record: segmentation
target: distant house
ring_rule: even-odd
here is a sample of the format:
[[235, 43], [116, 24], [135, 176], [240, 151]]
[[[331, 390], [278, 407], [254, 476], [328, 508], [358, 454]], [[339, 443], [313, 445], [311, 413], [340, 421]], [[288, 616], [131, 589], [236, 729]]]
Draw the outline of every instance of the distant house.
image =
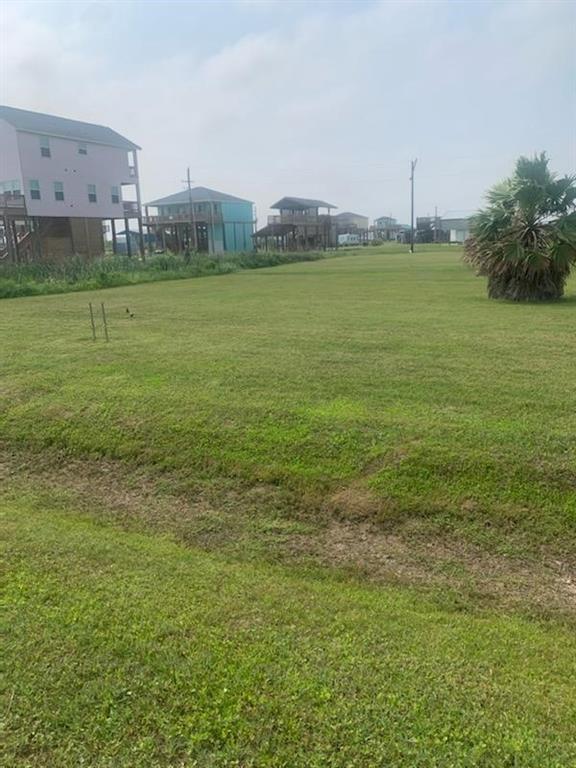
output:
[[254, 235], [255, 241], [258, 247], [288, 250], [306, 250], [323, 249], [337, 246], [337, 226], [335, 220], [329, 212], [337, 207], [321, 200], [293, 197], [285, 197], [270, 206], [274, 210], [279, 210], [278, 214], [269, 216], [267, 225], [259, 230]]
[[447, 241], [447, 236], [442, 227], [442, 219], [438, 216], [422, 216], [416, 218], [416, 227], [415, 236], [416, 242], [423, 243], [439, 243]]
[[342, 212], [332, 217], [336, 224], [338, 234], [354, 234], [367, 233], [369, 228], [369, 221], [368, 217], [350, 212]]
[[137, 154], [139, 146], [105, 126], [0, 105], [0, 219], [3, 225], [2, 255], [13, 261], [64, 258], [73, 254], [96, 256], [104, 252], [103, 221], [110, 220], [113, 234], [116, 220], [123, 219], [127, 229], [127, 219], [140, 217], [140, 195]]
[[[203, 252], [216, 253], [248, 251], [253, 248], [252, 236], [254, 231], [254, 205], [251, 201], [204, 187], [194, 187], [147, 203], [145, 222], [151, 232], [155, 234], [158, 243], [168, 247], [177, 252], [189, 248]], [[150, 215], [149, 208], [156, 208], [156, 213]]]
[[398, 224], [397, 219], [390, 216], [382, 216], [375, 219], [371, 231], [371, 238], [374, 239], [388, 241], [396, 241], [405, 242], [406, 234], [409, 230], [409, 225]]
[[463, 243], [470, 235], [471, 217], [450, 217], [427, 216], [416, 218], [416, 238], [417, 242], [426, 243]]
[[382, 216], [374, 219], [374, 227], [377, 229], [384, 229], [393, 227], [397, 226], [397, 220], [390, 216]]
[[442, 218], [441, 224], [442, 230], [446, 233], [448, 242], [453, 243], [463, 243], [470, 237], [471, 217], [465, 217], [461, 218]]

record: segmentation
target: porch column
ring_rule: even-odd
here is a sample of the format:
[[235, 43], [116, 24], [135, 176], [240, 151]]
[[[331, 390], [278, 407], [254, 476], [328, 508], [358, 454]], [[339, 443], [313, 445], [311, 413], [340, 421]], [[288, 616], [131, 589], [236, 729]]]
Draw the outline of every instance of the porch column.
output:
[[141, 213], [138, 217], [139, 241], [139, 247], [140, 255], [143, 260], [145, 259], [145, 249], [144, 234], [143, 223]]
[[[148, 243], [147, 244], [149, 256], [153, 255], [153, 248], [151, 234], [151, 229], [149, 217], [149, 211], [148, 206], [145, 206], [145, 212], [147, 232]], [[156, 234], [154, 238], [156, 238]]]
[[[10, 259], [15, 263], [19, 263], [20, 261], [18, 238], [17, 234], [16, 223], [14, 219], [11, 220], [7, 217], [5, 217], [5, 224], [6, 240]], [[10, 225], [10, 232], [9, 229], [9, 223]]]
[[113, 254], [116, 255], [117, 253], [117, 240], [116, 229], [115, 220], [111, 218], [111, 226], [112, 242], [112, 246]]
[[129, 221], [127, 217], [125, 217], [124, 220], [126, 239], [127, 254], [130, 259], [132, 256], [132, 250], [130, 233], [129, 226]]
[[42, 261], [43, 257], [42, 238], [40, 228], [40, 221], [38, 217], [34, 217], [33, 220], [34, 233], [35, 237], [37, 253], [39, 259]]
[[139, 180], [138, 151], [138, 149], [134, 149], [133, 152], [135, 176], [136, 176], [135, 189], [136, 187], [137, 212], [139, 236], [139, 249], [141, 257], [144, 258], [145, 254], [144, 249], [144, 241], [142, 217], [142, 207], [141, 194]]

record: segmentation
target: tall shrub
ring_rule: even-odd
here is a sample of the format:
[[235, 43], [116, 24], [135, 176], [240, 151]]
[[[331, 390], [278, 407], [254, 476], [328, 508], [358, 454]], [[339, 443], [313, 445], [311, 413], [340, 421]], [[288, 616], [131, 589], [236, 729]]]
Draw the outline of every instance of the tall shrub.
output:
[[561, 298], [571, 269], [576, 263], [576, 178], [568, 176], [559, 178], [549, 170], [546, 154], [542, 153], [531, 158], [519, 157], [513, 176], [494, 186], [487, 194], [487, 205], [473, 220], [470, 239], [465, 243], [465, 260], [474, 266], [479, 274], [488, 278], [488, 295], [492, 298], [502, 298], [516, 301], [531, 300], [555, 300]]

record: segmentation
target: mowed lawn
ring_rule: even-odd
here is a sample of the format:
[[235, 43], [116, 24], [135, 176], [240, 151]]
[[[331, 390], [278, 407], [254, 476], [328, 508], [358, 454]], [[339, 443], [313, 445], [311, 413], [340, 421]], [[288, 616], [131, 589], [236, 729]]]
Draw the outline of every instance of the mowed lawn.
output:
[[[244, 514], [244, 493], [255, 506], [280, 505], [287, 525], [304, 526], [315, 514], [360, 515], [405, 537], [472, 540], [486, 549], [535, 557], [543, 545], [568, 560], [576, 552], [574, 336], [576, 304], [573, 285], [561, 304], [519, 306], [487, 301], [483, 283], [459, 263], [459, 252], [443, 248], [415, 254], [372, 250], [319, 262], [218, 277], [89, 293], [0, 301], [1, 364], [0, 375], [0, 508], [5, 567], [1, 764], [18, 768], [364, 768], [572, 768], [576, 761], [576, 642], [570, 617], [531, 621], [519, 612], [442, 600], [413, 587], [378, 584], [306, 561], [272, 565], [256, 548], [249, 558], [183, 544], [169, 526], [129, 526], [115, 517], [127, 475], [142, 484], [141, 507], [129, 514], [145, 517], [157, 483], [191, 495], [222, 491], [228, 517]], [[92, 503], [74, 492], [74, 476], [93, 463], [114, 488], [108, 515], [101, 495]], [[107, 305], [111, 342], [91, 340], [87, 302]], [[35, 481], [32, 466], [56, 455], [60, 474]], [[70, 483], [59, 486], [68, 456]]]
[[576, 759], [576, 658], [573, 632], [557, 624], [542, 625], [511, 616], [479, 615], [443, 611], [409, 589], [368, 587], [326, 575], [313, 576], [270, 566], [227, 563], [215, 555], [187, 549], [160, 537], [126, 532], [77, 515], [63, 502], [53, 506], [32, 494], [0, 503], [8, 569], [5, 582], [7, 642], [3, 645], [4, 680], [2, 764], [11, 768], [306, 768], [504, 768], [572, 768]]
[[[375, 499], [374, 512], [387, 525], [461, 534], [492, 547], [517, 551], [548, 545], [570, 553], [576, 552], [576, 389], [574, 379], [576, 344], [576, 285], [571, 283], [566, 300], [554, 305], [516, 305], [486, 300], [484, 282], [460, 263], [460, 251], [446, 247], [414, 254], [372, 249], [329, 260], [225, 276], [88, 293], [0, 301], [1, 365], [0, 435], [10, 443], [43, 448], [53, 446], [75, 455], [108, 456], [132, 461], [155, 470], [169, 470], [189, 484], [269, 483], [306, 499], [345, 498], [345, 489], [366, 490]], [[111, 340], [92, 342], [87, 303], [107, 305]]]

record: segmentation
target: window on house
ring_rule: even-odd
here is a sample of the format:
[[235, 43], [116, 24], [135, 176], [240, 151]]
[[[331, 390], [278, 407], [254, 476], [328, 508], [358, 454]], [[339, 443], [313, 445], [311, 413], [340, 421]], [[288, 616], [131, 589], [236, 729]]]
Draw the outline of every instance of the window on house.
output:
[[87, 185], [88, 191], [88, 199], [90, 203], [96, 203], [97, 201], [96, 185], [92, 184]]
[[21, 185], [19, 180], [9, 180], [11, 181], [0, 182], [0, 193], [11, 193], [19, 195], [21, 192]]
[[119, 187], [117, 186], [112, 186], [111, 189], [111, 202], [114, 204], [119, 204], [120, 200]]
[[78, 154], [83, 155], [87, 155], [88, 151], [87, 144], [81, 141], [78, 145]]
[[30, 198], [34, 200], [40, 200], [41, 198], [39, 180], [29, 180], [29, 186]]
[[41, 157], [51, 157], [49, 138], [45, 136], [39, 136]]
[[54, 186], [54, 196], [56, 201], [64, 201], [64, 186], [62, 182], [55, 181], [53, 184]]

